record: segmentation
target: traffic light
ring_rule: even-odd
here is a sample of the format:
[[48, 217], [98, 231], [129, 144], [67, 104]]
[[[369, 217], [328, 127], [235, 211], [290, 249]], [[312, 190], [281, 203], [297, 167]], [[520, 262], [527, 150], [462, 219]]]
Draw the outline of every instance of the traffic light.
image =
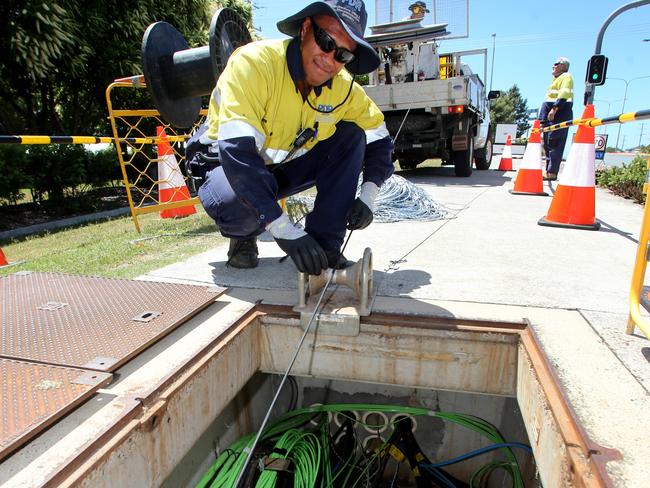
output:
[[587, 70], [586, 78], [585, 82], [595, 85], [602, 85], [605, 83], [608, 59], [605, 55], [600, 54], [596, 54], [591, 57], [588, 63]]

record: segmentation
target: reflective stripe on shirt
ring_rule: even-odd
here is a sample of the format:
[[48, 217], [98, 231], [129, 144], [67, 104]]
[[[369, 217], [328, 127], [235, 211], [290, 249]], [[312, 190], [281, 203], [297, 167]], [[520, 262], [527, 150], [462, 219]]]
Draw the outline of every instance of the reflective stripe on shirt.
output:
[[566, 72], [553, 79], [551, 84], [547, 90], [545, 100], [547, 102], [554, 102], [558, 99], [564, 99], [568, 102], [572, 102], [573, 96], [573, 77], [567, 72]]

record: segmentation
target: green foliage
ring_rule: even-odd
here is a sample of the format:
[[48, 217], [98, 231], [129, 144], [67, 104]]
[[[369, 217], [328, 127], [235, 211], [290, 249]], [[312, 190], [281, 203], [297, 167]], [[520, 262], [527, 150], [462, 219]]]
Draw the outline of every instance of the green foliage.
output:
[[99, 188], [122, 178], [118, 160], [113, 146], [95, 153], [88, 151], [81, 145], [40, 145], [26, 146], [12, 145], [0, 146], [0, 172], [3, 176], [0, 180], [0, 202], [15, 205], [24, 197], [24, 189], [30, 190], [32, 199], [36, 204], [65, 207], [70, 210], [72, 206], [82, 211], [87, 207], [92, 207], [92, 203], [84, 200], [84, 193], [91, 188]]
[[367, 74], [362, 74], [360, 75], [356, 75], [354, 76], [355, 82], [362, 86], [368, 85], [369, 83], [369, 75]]
[[106, 112], [105, 89], [114, 78], [141, 73], [140, 56], [142, 37], [148, 25], [156, 21], [166, 21], [177, 27], [191, 45], [206, 45], [210, 18], [208, 9], [213, 6], [208, 0], [144, 0], [133, 2], [124, 0], [79, 2], [74, 0], [6, 0], [0, 3], [0, 132], [8, 134], [87, 135], [107, 130], [105, 118]]
[[597, 184], [610, 190], [614, 193], [623, 197], [632, 199], [638, 203], [644, 203], [645, 199], [643, 192], [643, 188], [647, 172], [647, 157], [636, 156], [628, 165], [620, 167], [608, 167], [596, 173]]
[[23, 190], [29, 187], [29, 179], [25, 172], [25, 167], [26, 155], [25, 146], [11, 144], [0, 146], [0, 203], [18, 204], [16, 203], [25, 196]]
[[517, 133], [516, 137], [519, 137], [527, 131], [530, 127], [528, 120], [527, 109], [527, 100], [522, 97], [518, 87], [515, 83], [507, 92], [501, 92], [501, 96], [490, 103], [490, 115], [492, 124], [495, 126], [500, 123], [517, 123]]
[[[117, 77], [139, 74], [142, 37], [147, 27], [157, 21], [167, 21], [179, 30], [191, 46], [205, 45], [211, 17], [215, 10], [225, 6], [235, 9], [252, 27], [252, 5], [245, 0], [142, 0], [136, 3], [124, 0], [80, 2], [73, 0], [6, 0], [0, 3], [0, 133], [11, 134], [70, 135], [107, 134], [105, 88]], [[21, 189], [30, 188], [35, 202], [62, 203], [68, 196], [78, 196], [88, 186], [96, 187], [121, 177], [114, 147], [96, 154], [87, 152], [81, 146], [64, 145], [58, 146], [4, 147], [0, 153], [0, 169], [4, 175], [0, 187], [0, 200], [15, 204], [21, 197]], [[153, 108], [146, 90], [116, 95], [114, 100], [119, 108]]]
[[252, 12], [253, 8], [252, 2], [245, 0], [221, 0], [215, 3], [219, 7], [225, 7], [230, 8], [236, 11], [242, 18], [246, 23], [252, 35], [253, 31], [253, 16]]
[[42, 203], [46, 194], [51, 205], [63, 205], [65, 197], [74, 197], [78, 195], [77, 187], [86, 182], [86, 165], [87, 153], [82, 145], [41, 145], [31, 146], [27, 152], [26, 163], [26, 169], [30, 178], [33, 200], [38, 203]]
[[96, 188], [102, 187], [122, 179], [122, 174], [116, 152], [115, 147], [112, 145], [101, 151], [87, 153], [86, 162], [86, 183]]

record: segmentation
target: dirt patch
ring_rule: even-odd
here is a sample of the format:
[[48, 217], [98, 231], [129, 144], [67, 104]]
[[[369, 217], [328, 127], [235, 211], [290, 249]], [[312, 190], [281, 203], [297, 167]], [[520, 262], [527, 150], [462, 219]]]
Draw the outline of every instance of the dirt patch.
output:
[[48, 202], [42, 204], [28, 203], [16, 205], [0, 205], [0, 231], [6, 231], [42, 223], [119, 208], [128, 207], [128, 202], [125, 189], [117, 186], [89, 190], [78, 197], [66, 199], [61, 205], [53, 205]]

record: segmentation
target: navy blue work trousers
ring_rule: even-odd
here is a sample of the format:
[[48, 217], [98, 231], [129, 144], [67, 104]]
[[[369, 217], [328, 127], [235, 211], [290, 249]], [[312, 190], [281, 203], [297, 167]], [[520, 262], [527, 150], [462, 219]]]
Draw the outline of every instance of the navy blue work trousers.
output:
[[[277, 200], [285, 198], [315, 186], [317, 190], [314, 208], [306, 217], [305, 230], [320, 243], [324, 250], [340, 250], [345, 236], [347, 214], [355, 198], [358, 180], [364, 159], [366, 142], [364, 131], [355, 124], [348, 122], [340, 122], [334, 135], [327, 139], [318, 143], [306, 154], [274, 168], [272, 171], [278, 185]], [[231, 186], [222, 168], [218, 167], [208, 173], [205, 181], [198, 191], [199, 198], [206, 211], [215, 221], [224, 236], [239, 239], [246, 239], [259, 235], [265, 230], [264, 225], [259, 222], [254, 211], [242, 203]]]
[[[565, 147], [569, 129], [567, 128], [543, 133], [543, 141], [546, 158], [546, 172], [558, 175]], [[553, 121], [549, 121], [547, 117], [549, 111], [553, 104], [545, 101], [540, 112], [540, 119], [542, 127], [549, 126], [573, 119], [572, 103], [565, 103], [562, 108], [558, 110], [554, 117]]]

